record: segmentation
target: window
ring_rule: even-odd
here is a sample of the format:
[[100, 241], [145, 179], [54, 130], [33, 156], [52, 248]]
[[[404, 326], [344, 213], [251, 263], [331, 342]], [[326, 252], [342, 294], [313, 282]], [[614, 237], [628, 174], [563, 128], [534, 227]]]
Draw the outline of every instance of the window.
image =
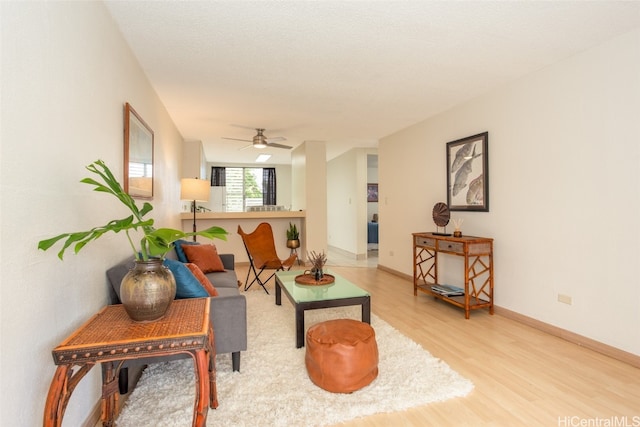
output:
[[211, 169], [211, 187], [225, 187], [225, 195], [226, 211], [233, 212], [240, 212], [247, 211], [249, 207], [276, 204], [276, 169], [272, 167], [266, 168], [220, 167], [213, 166]]
[[129, 177], [152, 177], [152, 163], [143, 163], [129, 162]]
[[226, 210], [232, 212], [243, 212], [250, 206], [259, 206], [263, 204], [263, 193], [262, 182], [263, 168], [258, 168], [226, 167]]

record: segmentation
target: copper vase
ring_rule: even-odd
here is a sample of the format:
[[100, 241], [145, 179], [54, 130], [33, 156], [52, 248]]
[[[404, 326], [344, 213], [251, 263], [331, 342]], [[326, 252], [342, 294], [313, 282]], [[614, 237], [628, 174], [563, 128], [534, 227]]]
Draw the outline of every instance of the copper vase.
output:
[[127, 314], [136, 322], [148, 322], [157, 320], [163, 317], [175, 297], [176, 291], [176, 284], [174, 276], [168, 268], [164, 266], [162, 259], [153, 259], [146, 261], [137, 261], [134, 267], [126, 274], [121, 283], [120, 297]]

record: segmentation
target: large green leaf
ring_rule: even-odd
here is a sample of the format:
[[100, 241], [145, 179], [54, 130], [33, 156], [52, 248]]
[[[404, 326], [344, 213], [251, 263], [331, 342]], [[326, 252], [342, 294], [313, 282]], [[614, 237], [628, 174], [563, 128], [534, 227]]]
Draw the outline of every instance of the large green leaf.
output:
[[[140, 210], [134, 199], [124, 191], [122, 187], [105, 163], [99, 159], [85, 168], [99, 177], [103, 182], [91, 177], [84, 178], [79, 182], [93, 186], [95, 191], [112, 194], [131, 210], [132, 215], [122, 219], [112, 220], [105, 225], [80, 232], [64, 233], [54, 237], [42, 240], [38, 244], [38, 248], [45, 251], [62, 241], [63, 245], [57, 256], [62, 260], [66, 250], [73, 246], [74, 252], [77, 253], [90, 242], [109, 232], [117, 233], [125, 231], [132, 249], [137, 259], [147, 259], [151, 256], [163, 256], [173, 248], [173, 244], [176, 240], [195, 235], [201, 236], [211, 239], [219, 239], [226, 240], [227, 233], [224, 229], [215, 226], [195, 233], [186, 233], [180, 230], [165, 228], [154, 229], [154, 219], [143, 219], [154, 208], [149, 202], [145, 202]], [[141, 230], [145, 235], [140, 241], [140, 247], [136, 248], [129, 234], [129, 230]]]

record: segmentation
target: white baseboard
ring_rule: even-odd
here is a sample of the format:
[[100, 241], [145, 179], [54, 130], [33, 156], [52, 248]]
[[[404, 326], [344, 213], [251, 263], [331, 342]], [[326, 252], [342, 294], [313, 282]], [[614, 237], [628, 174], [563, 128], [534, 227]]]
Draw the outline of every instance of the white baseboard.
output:
[[367, 255], [366, 253], [362, 254], [358, 254], [333, 246], [329, 245], [327, 249], [337, 254], [346, 258], [348, 258], [356, 260], [365, 260], [367, 259]]
[[533, 328], [563, 339], [572, 343], [589, 349], [605, 355], [635, 367], [640, 368], [640, 356], [628, 352], [558, 327], [521, 314], [499, 306], [494, 306], [494, 312], [504, 317], [517, 321]]
[[99, 424], [101, 416], [101, 400], [99, 400], [94, 406], [89, 416], [82, 425], [81, 427], [95, 427]]

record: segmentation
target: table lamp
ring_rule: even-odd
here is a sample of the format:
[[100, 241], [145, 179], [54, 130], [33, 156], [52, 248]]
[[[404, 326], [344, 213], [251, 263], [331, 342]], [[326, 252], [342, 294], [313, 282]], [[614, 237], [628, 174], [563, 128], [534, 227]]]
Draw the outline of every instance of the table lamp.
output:
[[[181, 200], [188, 200], [192, 201], [193, 223], [193, 232], [196, 233], [196, 202], [206, 202], [209, 200], [210, 192], [210, 184], [208, 180], [193, 178], [185, 178], [181, 180]], [[194, 234], [193, 240], [195, 243], [196, 237]]]

